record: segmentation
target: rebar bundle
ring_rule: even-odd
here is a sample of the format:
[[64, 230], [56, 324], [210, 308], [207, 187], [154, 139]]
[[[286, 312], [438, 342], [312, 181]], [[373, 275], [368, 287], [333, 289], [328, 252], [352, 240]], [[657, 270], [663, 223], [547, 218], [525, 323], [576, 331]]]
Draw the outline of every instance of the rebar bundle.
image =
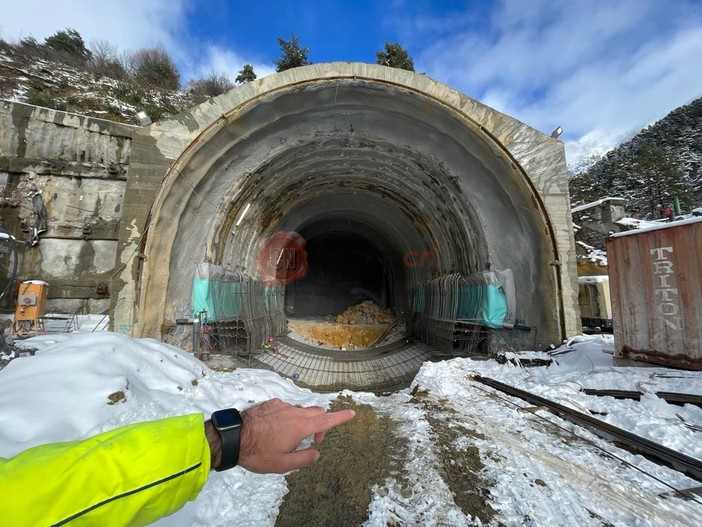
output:
[[210, 352], [250, 352], [258, 348], [271, 337], [281, 334], [285, 328], [284, 299], [284, 289], [279, 283], [259, 281], [240, 271], [231, 271], [212, 264], [198, 264], [193, 285], [193, 304], [195, 315], [200, 320], [200, 344], [203, 351]]
[[511, 328], [515, 306], [514, 283], [510, 269], [504, 271], [486, 271], [467, 276], [456, 274], [449, 274], [418, 285], [414, 291], [411, 317], [408, 330], [421, 340], [453, 354], [472, 354], [480, 351], [480, 345], [488, 339], [490, 329]]

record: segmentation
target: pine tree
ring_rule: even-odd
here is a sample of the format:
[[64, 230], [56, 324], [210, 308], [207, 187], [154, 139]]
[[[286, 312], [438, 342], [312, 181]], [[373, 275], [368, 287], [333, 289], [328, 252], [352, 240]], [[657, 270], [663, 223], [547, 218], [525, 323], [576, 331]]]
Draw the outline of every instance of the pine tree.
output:
[[275, 63], [277, 72], [281, 72], [290, 69], [311, 64], [308, 59], [309, 48], [304, 48], [300, 46], [298, 39], [294, 33], [293, 33], [289, 42], [280, 37], [277, 38], [281, 51], [281, 56]]
[[66, 29], [57, 31], [54, 35], [50, 36], [45, 39], [45, 45], [58, 53], [71, 58], [76, 61], [83, 64], [91, 58], [92, 54], [86, 47], [82, 37], [76, 30], [68, 28]]
[[386, 42], [384, 51], [380, 51], [376, 52], [377, 64], [406, 70], [414, 72], [414, 63], [408, 52], [398, 43], [392, 43]]
[[635, 186], [643, 189], [643, 195], [632, 205], [642, 211], [655, 216], [658, 209], [672, 203], [674, 196], [678, 197], [683, 207], [689, 205], [689, 193], [682, 181], [682, 171], [671, 159], [665, 150], [656, 145], [648, 143], [641, 143], [634, 152], [634, 156], [631, 164], [634, 174]]
[[245, 64], [242, 69], [239, 73], [235, 80], [235, 82], [239, 84], [243, 84], [255, 80], [257, 77], [252, 66], [249, 64]]

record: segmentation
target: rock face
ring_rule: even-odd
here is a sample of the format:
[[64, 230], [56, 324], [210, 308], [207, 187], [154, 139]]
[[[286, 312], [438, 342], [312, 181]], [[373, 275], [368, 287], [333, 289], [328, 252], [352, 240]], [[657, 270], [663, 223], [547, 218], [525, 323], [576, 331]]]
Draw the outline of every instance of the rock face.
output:
[[396, 321], [390, 310], [381, 308], [371, 300], [366, 300], [354, 306], [349, 307], [342, 313], [336, 317], [336, 322], [340, 324], [348, 324], [352, 325], [361, 324], [390, 324]]

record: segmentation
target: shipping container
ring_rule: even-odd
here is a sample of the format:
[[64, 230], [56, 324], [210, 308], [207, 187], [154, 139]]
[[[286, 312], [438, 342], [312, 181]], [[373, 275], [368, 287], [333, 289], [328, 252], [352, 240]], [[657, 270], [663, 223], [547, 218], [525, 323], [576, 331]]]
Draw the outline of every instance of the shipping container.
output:
[[702, 371], [702, 217], [662, 224], [656, 227], [616, 234], [608, 239], [607, 250], [615, 348], [615, 357]]

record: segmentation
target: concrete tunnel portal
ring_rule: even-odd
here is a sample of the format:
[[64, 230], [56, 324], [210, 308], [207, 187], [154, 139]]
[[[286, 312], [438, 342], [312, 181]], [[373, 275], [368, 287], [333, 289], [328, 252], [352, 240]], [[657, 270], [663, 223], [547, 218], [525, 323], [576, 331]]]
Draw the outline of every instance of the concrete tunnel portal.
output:
[[[536, 330], [529, 335], [512, 333], [499, 339], [516, 345], [539, 346], [563, 337], [569, 318], [563, 303], [564, 279], [557, 263], [571, 247], [560, 247], [542, 191], [516, 159], [514, 150], [532, 140], [532, 171], [547, 173], [554, 154], [563, 158], [562, 144], [514, 120], [484, 106], [427, 78], [376, 66], [335, 64], [304, 68], [303, 78], [285, 79], [266, 87], [266, 79], [200, 106], [199, 112], [215, 115], [208, 104], [228, 108], [214, 117], [198, 117], [198, 108], [175, 124], [189, 127], [190, 137], [167, 173], [152, 208], [135, 295], [138, 334], [163, 338], [192, 292], [193, 269], [203, 261], [252, 277], [260, 276], [261, 247], [278, 232], [296, 232], [304, 241], [309, 268], [303, 277], [283, 283], [284, 317], [334, 315], [367, 297], [404, 319], [411, 316], [413, 287], [452, 273], [467, 275], [491, 269], [512, 269], [516, 281], [517, 311], [513, 316]], [[453, 99], [441, 95], [436, 88], [449, 89]], [[547, 150], [540, 165], [535, 152]], [[564, 172], [559, 164], [549, 170]], [[521, 145], [510, 150], [504, 143]], [[201, 119], [196, 126], [187, 119]], [[565, 280], [568, 295], [572, 284]], [[495, 137], [502, 132], [508, 140]]]

